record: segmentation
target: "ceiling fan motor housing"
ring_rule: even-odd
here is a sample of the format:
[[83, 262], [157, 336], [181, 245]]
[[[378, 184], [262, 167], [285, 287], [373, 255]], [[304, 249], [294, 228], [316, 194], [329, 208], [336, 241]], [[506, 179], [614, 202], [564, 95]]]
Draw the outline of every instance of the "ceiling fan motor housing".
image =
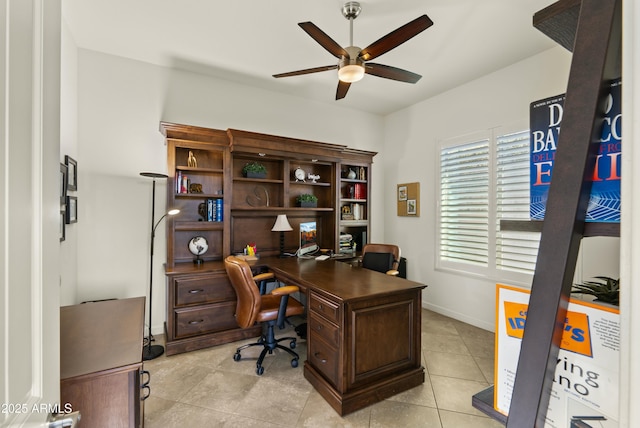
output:
[[342, 12], [343, 16], [347, 19], [354, 19], [359, 15], [361, 11], [361, 7], [359, 2], [346, 2], [342, 8]]

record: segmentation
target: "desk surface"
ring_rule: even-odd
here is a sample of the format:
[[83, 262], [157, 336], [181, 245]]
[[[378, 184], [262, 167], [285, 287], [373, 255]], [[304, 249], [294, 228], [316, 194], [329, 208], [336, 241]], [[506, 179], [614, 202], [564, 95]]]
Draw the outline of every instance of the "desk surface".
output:
[[142, 362], [143, 329], [144, 325], [145, 297], [132, 298], [80, 304], [60, 307], [60, 328], [61, 364], [60, 377], [63, 379]]
[[323, 291], [344, 301], [367, 299], [373, 296], [387, 294], [409, 289], [426, 288], [424, 284], [366, 269], [331, 259], [320, 261], [291, 257], [289, 258], [267, 258], [259, 260], [256, 264], [265, 265], [274, 272], [279, 279], [285, 282], [287, 279], [301, 287], [301, 291], [306, 292], [305, 287], [310, 287]]

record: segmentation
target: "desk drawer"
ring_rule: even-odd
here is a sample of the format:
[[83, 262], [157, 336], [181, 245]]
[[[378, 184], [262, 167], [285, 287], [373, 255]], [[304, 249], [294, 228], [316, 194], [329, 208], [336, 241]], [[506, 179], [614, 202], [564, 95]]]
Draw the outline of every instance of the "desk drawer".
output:
[[209, 305], [204, 307], [177, 309], [174, 313], [177, 338], [238, 328], [234, 315], [236, 308], [236, 302], [227, 302], [219, 304]]
[[175, 295], [176, 306], [181, 306], [193, 304], [211, 303], [218, 302], [233, 301], [237, 298], [226, 274], [216, 274], [208, 276], [196, 276], [179, 278], [175, 280]]
[[323, 338], [329, 343], [338, 344], [340, 339], [339, 331], [339, 327], [313, 312], [311, 312], [308, 319], [309, 327], [309, 331], [315, 335], [319, 336]]
[[309, 306], [310, 312], [315, 312], [334, 322], [339, 325], [340, 323], [340, 312], [338, 304], [332, 302], [317, 294], [311, 291], [309, 301]]
[[319, 372], [336, 388], [338, 384], [339, 360], [339, 353], [335, 348], [324, 342], [319, 335], [313, 332], [310, 332], [310, 338], [308, 341], [308, 353], [307, 358], [309, 363]]

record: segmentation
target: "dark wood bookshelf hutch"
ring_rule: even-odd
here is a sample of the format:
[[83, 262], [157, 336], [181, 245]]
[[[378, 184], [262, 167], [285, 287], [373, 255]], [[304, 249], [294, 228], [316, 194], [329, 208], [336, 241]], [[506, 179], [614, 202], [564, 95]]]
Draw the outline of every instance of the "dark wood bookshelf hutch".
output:
[[[167, 279], [166, 352], [170, 355], [259, 335], [259, 330], [255, 328], [244, 330], [238, 328], [233, 317], [236, 302], [235, 295], [226, 275], [222, 261], [227, 255], [242, 253], [247, 244], [255, 243], [260, 257], [279, 255], [280, 234], [271, 231], [278, 214], [286, 214], [293, 230], [284, 234], [285, 251], [294, 254], [299, 245], [299, 224], [316, 220], [319, 246], [338, 253], [340, 249], [340, 234], [350, 233], [360, 250], [370, 235], [370, 184], [374, 152], [355, 149], [342, 145], [297, 139], [232, 129], [226, 131], [172, 123], [160, 122], [160, 130], [165, 137], [167, 149], [167, 209], [176, 208], [181, 210], [180, 214], [167, 218], [167, 258], [165, 268]], [[208, 242], [208, 250], [200, 257], [204, 262], [200, 265], [195, 264], [188, 244], [195, 236], [203, 236]], [[245, 177], [243, 167], [249, 162], [259, 162], [266, 167], [266, 174], [260, 178]], [[201, 205], [212, 199], [221, 208], [215, 222], [202, 217]], [[317, 207], [297, 207], [296, 199], [300, 194], [311, 194], [317, 197]], [[359, 219], [342, 219], [342, 208], [354, 204], [359, 204]], [[293, 175], [298, 167], [308, 176], [302, 181]], [[359, 187], [358, 198], [349, 193], [356, 183]], [[350, 170], [357, 170], [358, 176], [354, 179], [348, 176]], [[178, 177], [187, 177], [186, 185], [178, 181]], [[190, 162], [190, 153], [197, 163]]]

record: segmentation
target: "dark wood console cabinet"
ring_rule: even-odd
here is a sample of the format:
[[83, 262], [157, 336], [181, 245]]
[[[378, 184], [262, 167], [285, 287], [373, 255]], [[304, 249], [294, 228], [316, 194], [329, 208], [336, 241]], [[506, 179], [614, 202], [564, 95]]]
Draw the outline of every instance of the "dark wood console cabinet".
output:
[[146, 388], [151, 379], [143, 375], [142, 352], [145, 304], [145, 297], [134, 298], [80, 304], [60, 307], [60, 373], [61, 383], [60, 403], [69, 403], [74, 411], [79, 411], [81, 416], [81, 426], [94, 428], [129, 427], [143, 427], [144, 412], [142, 388]]

